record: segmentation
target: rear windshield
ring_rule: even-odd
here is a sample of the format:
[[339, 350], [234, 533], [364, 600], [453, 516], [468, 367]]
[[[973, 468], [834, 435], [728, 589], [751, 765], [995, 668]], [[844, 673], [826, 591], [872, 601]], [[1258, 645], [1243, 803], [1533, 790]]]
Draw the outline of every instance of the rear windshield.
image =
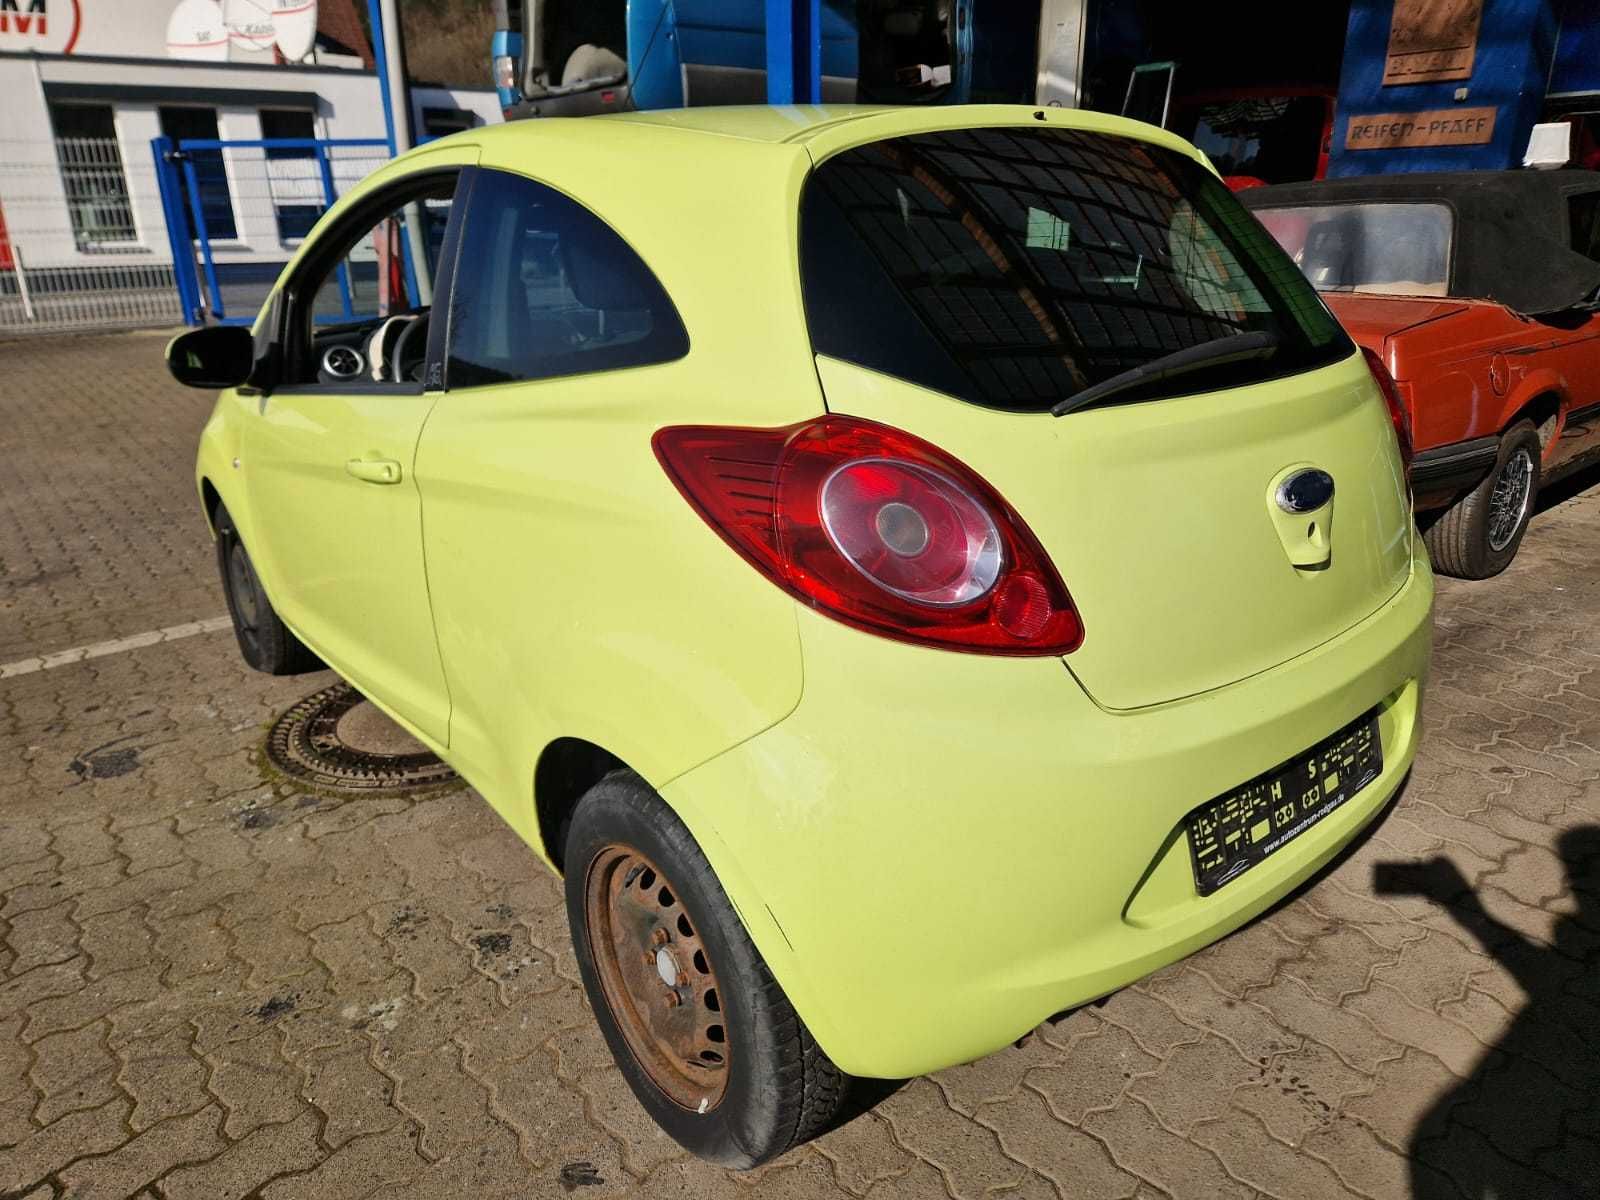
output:
[[1330, 363], [1351, 353], [1352, 346], [1291, 261], [1212, 173], [1182, 154], [1135, 140], [1074, 130], [1001, 128], [919, 134], [872, 143], [831, 157], [814, 172], [801, 201], [801, 268], [808, 322], [815, 350], [989, 407], [1014, 411], [1041, 411], [1093, 384], [1185, 348], [1254, 330], [1274, 333], [1282, 344], [1269, 358], [1223, 364], [1120, 397], [1133, 401], [1255, 382]]
[[1448, 292], [1453, 224], [1453, 211], [1444, 203], [1382, 202], [1262, 208], [1255, 215], [1300, 267], [1309, 281], [1320, 291], [1361, 291], [1423, 296], [1445, 296]]

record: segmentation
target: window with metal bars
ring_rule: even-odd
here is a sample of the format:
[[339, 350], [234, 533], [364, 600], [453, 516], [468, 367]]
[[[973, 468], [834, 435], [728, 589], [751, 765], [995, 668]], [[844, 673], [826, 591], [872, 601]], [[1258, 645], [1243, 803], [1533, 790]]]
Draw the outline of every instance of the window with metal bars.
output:
[[112, 107], [106, 104], [54, 103], [49, 106], [59, 167], [75, 244], [81, 250], [137, 242], [138, 236], [131, 210], [127, 180], [119, 147]]

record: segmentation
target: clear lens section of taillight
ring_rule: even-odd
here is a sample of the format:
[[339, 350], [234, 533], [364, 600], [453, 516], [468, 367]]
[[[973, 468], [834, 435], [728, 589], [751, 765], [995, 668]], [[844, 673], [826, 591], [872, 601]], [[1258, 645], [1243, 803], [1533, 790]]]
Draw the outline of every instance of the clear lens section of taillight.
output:
[[848, 417], [826, 417], [788, 428], [672, 427], [658, 431], [653, 443], [664, 468], [696, 510], [731, 546], [779, 586], [837, 620], [901, 640], [994, 654], [1035, 655], [1068, 653], [1082, 641], [1082, 623], [1053, 565], [1019, 515], [980, 476], [948, 454], [903, 431]]
[[511, 55], [493, 56], [492, 63], [493, 84], [498, 88], [510, 90], [516, 86], [515, 73], [516, 60]]
[[982, 505], [951, 478], [916, 465], [884, 459], [857, 459], [834, 469], [821, 488], [820, 509], [825, 532], [845, 559], [870, 580], [903, 599], [934, 606], [958, 606], [972, 602], [991, 590], [1000, 574], [1002, 553], [999, 531]]

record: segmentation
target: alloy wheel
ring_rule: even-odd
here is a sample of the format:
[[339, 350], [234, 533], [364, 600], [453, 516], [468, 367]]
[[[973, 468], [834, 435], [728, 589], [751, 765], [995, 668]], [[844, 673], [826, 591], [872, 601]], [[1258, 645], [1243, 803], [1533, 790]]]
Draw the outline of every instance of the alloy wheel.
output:
[[1490, 498], [1488, 516], [1488, 540], [1491, 551], [1500, 552], [1511, 543], [1525, 518], [1532, 499], [1533, 458], [1525, 447], [1519, 447], [1505, 463], [1496, 481]]

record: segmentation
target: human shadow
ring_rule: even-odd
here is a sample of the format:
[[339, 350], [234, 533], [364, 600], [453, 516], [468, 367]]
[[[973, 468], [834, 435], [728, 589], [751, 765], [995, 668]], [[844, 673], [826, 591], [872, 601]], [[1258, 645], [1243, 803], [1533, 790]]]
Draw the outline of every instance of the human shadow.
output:
[[1583, 826], [1562, 833], [1556, 845], [1577, 910], [1559, 919], [1549, 946], [1535, 941], [1492, 916], [1456, 866], [1441, 857], [1418, 863], [1379, 863], [1374, 866], [1374, 887], [1379, 894], [1420, 896], [1434, 901], [1512, 976], [1528, 998], [1497, 1042], [1476, 1062], [1470, 1076], [1437, 1098], [1414, 1132], [1409, 1149], [1413, 1200], [1561, 1200], [1600, 1197], [1600, 941], [1600, 826]]

